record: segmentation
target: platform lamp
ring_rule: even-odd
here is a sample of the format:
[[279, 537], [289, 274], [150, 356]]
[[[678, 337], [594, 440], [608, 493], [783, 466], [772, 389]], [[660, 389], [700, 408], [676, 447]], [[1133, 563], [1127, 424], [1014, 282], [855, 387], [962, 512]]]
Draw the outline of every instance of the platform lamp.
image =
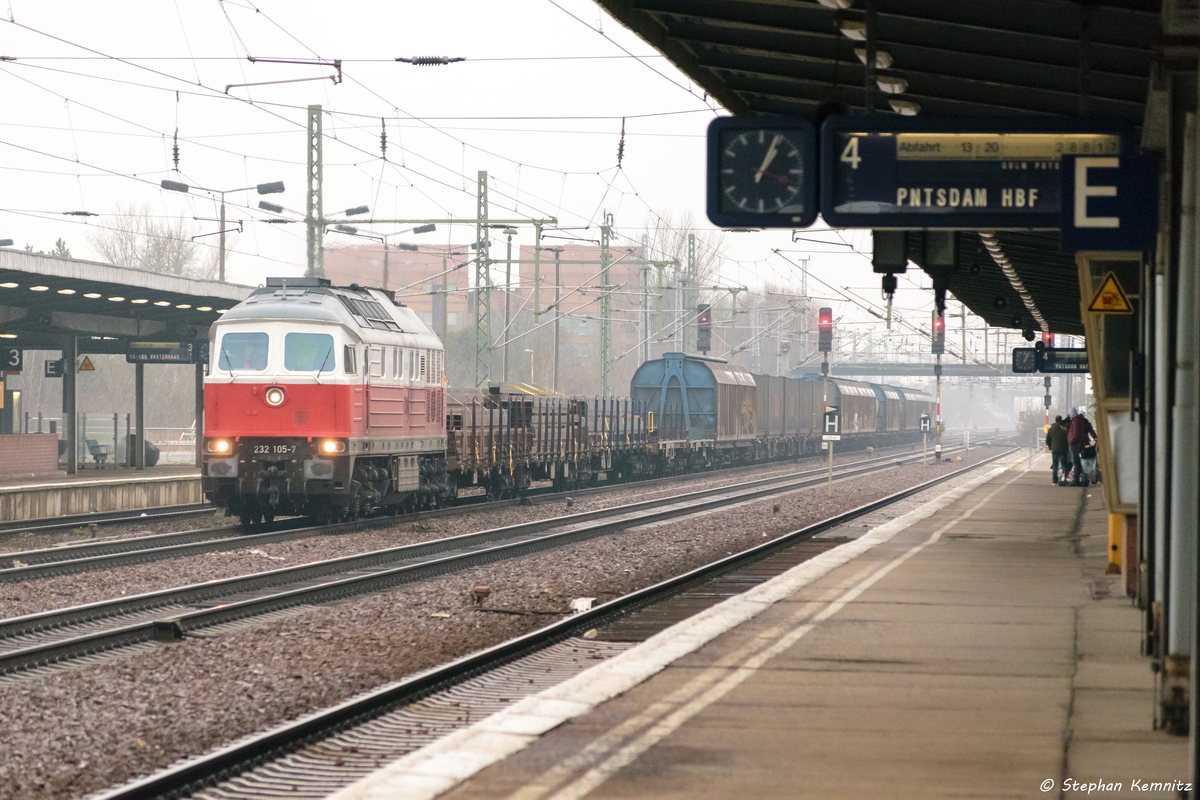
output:
[[260, 194], [268, 194], [281, 193], [285, 191], [284, 183], [280, 181], [261, 184], [255, 186], [226, 190], [216, 190], [203, 187], [192, 187], [187, 184], [169, 180], [162, 180], [160, 184], [163, 189], [185, 193], [189, 193], [191, 188], [221, 195], [219, 241], [219, 264], [218, 281], [225, 282], [225, 222], [226, 218], [225, 205], [225, 195], [229, 193], [254, 189]]

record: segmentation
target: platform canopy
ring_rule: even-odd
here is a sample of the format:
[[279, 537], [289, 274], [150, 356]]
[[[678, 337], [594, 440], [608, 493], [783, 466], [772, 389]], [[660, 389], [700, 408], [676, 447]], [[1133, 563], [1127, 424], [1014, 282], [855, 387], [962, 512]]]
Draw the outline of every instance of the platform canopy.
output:
[[77, 336], [79, 353], [124, 353], [129, 340], [167, 336], [184, 340], [205, 339], [212, 323], [224, 312], [251, 294], [253, 287], [207, 280], [199, 280], [92, 262], [0, 249], [0, 346], [52, 350], [60, 348], [65, 337]]
[[[667, 57], [732, 114], [784, 114], [816, 119], [831, 112], [920, 115], [937, 117], [1055, 115], [1119, 118], [1141, 127], [1142, 145], [1155, 150], [1165, 146], [1164, 92], [1152, 82], [1152, 64], [1166, 54], [1173, 36], [1196, 37], [1195, 4], [1116, 0], [988, 0], [980, 2], [932, 0], [596, 0], [601, 6]], [[1056, 233], [997, 232], [997, 242], [1052, 332], [1083, 334], [1074, 254], [1061, 251]], [[980, 258], [951, 278], [950, 291], [991, 325], [1038, 330], [1039, 323], [986, 248]], [[876, 80], [867, 84], [867, 30], [874, 31]], [[968, 257], [978, 249], [969, 240], [960, 246]], [[874, 10], [873, 27], [865, 19], [869, 4]]]

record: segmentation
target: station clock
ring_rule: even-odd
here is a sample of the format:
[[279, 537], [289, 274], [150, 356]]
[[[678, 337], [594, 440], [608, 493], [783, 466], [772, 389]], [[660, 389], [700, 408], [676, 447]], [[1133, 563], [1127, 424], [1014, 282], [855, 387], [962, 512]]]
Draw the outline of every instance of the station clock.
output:
[[707, 139], [707, 215], [713, 224], [724, 227], [782, 228], [807, 227], [815, 221], [818, 212], [817, 137], [815, 125], [803, 118], [779, 116], [718, 117], [709, 124]]

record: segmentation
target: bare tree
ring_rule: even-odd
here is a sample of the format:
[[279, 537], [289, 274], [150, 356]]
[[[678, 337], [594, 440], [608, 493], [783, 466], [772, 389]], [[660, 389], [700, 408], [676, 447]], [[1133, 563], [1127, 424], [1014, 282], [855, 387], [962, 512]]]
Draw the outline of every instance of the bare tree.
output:
[[656, 260], [678, 260], [680, 272], [688, 271], [689, 233], [695, 236], [695, 262], [693, 266], [696, 285], [713, 285], [725, 256], [725, 234], [721, 231], [698, 228], [694, 212], [688, 210], [677, 218], [670, 212], [655, 214], [647, 221], [646, 228], [649, 235], [649, 258]]
[[[662, 318], [657, 321], [657, 328], [665, 338], [659, 345], [663, 351], [674, 350], [690, 351], [695, 343], [694, 323], [697, 303], [715, 304], [729, 301], [722, 293], [706, 291], [700, 287], [716, 286], [725, 255], [724, 233], [708, 228], [698, 228], [693, 211], [687, 211], [677, 217], [670, 212], [652, 214], [645, 225], [648, 238], [648, 259], [659, 261], [677, 261], [678, 268], [665, 274], [665, 292], [661, 302], [664, 312]], [[689, 258], [689, 237], [694, 237], [694, 259]]]
[[165, 219], [152, 214], [150, 207], [118, 204], [117, 209], [106, 228], [97, 228], [87, 237], [89, 242], [103, 258], [112, 264], [185, 277], [210, 277], [212, 264], [199, 264], [198, 247], [190, 238], [195, 233], [183, 219]]

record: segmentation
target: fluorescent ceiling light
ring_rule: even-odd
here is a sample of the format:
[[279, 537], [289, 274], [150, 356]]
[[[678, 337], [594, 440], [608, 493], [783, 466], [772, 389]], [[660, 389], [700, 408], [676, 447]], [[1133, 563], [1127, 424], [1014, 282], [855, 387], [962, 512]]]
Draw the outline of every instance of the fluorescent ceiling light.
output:
[[842, 34], [850, 39], [858, 41], [865, 41], [867, 34], [866, 21], [846, 19], [839, 21], [839, 28]]
[[[875, 59], [875, 67], [881, 69], [886, 69], [892, 66], [893, 62], [893, 58], [891, 54], [882, 48], [877, 48]], [[861, 62], [866, 66], [867, 60], [867, 49], [864, 47], [856, 47], [854, 51]]]

